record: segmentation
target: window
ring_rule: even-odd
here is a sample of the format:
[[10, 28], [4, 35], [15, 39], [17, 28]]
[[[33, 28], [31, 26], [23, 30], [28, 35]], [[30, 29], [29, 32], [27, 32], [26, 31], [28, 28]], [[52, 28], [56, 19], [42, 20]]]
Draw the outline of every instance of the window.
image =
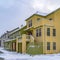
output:
[[39, 30], [39, 36], [41, 36], [41, 27]]
[[41, 18], [37, 18], [37, 21], [41, 20], [39, 19]]
[[47, 28], [47, 36], [50, 36], [50, 28]]
[[39, 35], [38, 36], [39, 33], [37, 28], [36, 33], [37, 38]]
[[56, 42], [53, 42], [53, 50], [56, 50]]
[[41, 28], [40, 28], [36, 30], [36, 34], [37, 38], [39, 36], [41, 36]]
[[53, 36], [56, 36], [56, 29], [53, 29]]
[[33, 26], [32, 25], [32, 20], [31, 20], [27, 23], [29, 23], [29, 27]]
[[50, 50], [50, 42], [47, 42], [47, 50]]
[[52, 20], [52, 18], [51, 18], [48, 20]]

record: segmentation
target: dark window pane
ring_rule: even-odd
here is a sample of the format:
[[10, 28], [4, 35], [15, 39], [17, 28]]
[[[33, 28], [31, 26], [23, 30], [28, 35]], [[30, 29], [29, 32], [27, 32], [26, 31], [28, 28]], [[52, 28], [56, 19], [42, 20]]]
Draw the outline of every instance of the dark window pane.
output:
[[56, 42], [53, 42], [53, 50], [56, 50]]
[[28, 23], [30, 28], [32, 25], [32, 20], [31, 19]]
[[39, 30], [39, 36], [41, 36], [41, 27]]
[[38, 30], [37, 28], [36, 33], [37, 38], [39, 36], [38, 33], [39, 35]]
[[53, 36], [56, 36], [56, 29], [53, 29]]
[[47, 28], [47, 36], [50, 36], [50, 28]]
[[52, 18], [51, 18], [48, 20], [52, 20]]
[[47, 50], [50, 50], [50, 42], [47, 42]]
[[41, 20], [39, 19], [41, 18], [37, 18], [37, 21]]

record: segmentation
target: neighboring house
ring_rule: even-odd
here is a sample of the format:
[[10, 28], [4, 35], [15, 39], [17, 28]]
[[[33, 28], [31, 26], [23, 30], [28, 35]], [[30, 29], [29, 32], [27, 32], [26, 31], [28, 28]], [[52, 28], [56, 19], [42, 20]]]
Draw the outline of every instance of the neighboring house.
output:
[[20, 33], [19, 29], [20, 31], [19, 27], [14, 29], [10, 31], [9, 32], [9, 37], [8, 35], [9, 39], [13, 39], [20, 35]]
[[[49, 14], [44, 16], [36, 13], [31, 16], [30, 17], [26, 19], [26, 27], [24, 27], [20, 29], [21, 37], [16, 37], [15, 42], [16, 43], [12, 45], [17, 45], [11, 49], [15, 48], [15, 51], [23, 53], [36, 54], [44, 54], [59, 53], [60, 51], [60, 46], [59, 48], [60, 42], [60, 28], [59, 30], [60, 22], [60, 8], [58, 9], [53, 12]], [[10, 41], [10, 45], [9, 43], [8, 45], [10, 46], [7, 48], [11, 48], [11, 41], [9, 40], [9, 41], [6, 42], [9, 42]]]
[[[22, 34], [27, 33], [23, 30], [27, 27], [26, 26], [22, 27], [22, 28], [15, 31], [9, 34], [9, 39], [4, 42], [4, 47], [9, 50], [15, 51], [18, 50], [17, 52], [23, 53], [22, 52], [22, 39], [21, 41], [22, 37]], [[17, 43], [16, 39], [17, 40], [18, 37], [18, 43]], [[17, 46], [17, 47], [16, 48], [16, 46]]]
[[1, 43], [1, 47], [4, 47], [4, 41], [8, 39], [8, 32], [9, 34], [8, 30], [7, 32], [3, 34], [0, 38]]
[[[4, 42], [12, 38], [10, 36], [14, 32], [18, 30], [19, 30], [19, 27], [16, 28], [10, 31], [6, 31], [6, 33], [3, 34], [2, 36], [0, 37], [0, 41], [1, 41], [1, 46], [4, 47]], [[13, 37], [13, 36], [12, 37]], [[12, 39], [13, 39], [13, 38]]]

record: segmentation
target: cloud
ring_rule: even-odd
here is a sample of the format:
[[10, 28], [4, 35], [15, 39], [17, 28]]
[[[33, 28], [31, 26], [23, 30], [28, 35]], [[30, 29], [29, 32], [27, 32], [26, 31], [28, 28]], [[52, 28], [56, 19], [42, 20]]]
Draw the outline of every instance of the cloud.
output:
[[0, 0], [0, 6], [4, 8], [9, 8], [14, 5], [14, 1], [16, 0]]
[[55, 9], [60, 7], [60, 0], [47, 0], [47, 4], [46, 4], [49, 9], [53, 11], [54, 9], [55, 11]]
[[10, 30], [21, 25], [21, 24], [25, 25], [25, 19], [27, 18], [37, 11], [45, 13], [48, 13], [59, 7], [60, 7], [60, 0], [0, 0], [0, 36], [4, 31], [9, 30]]
[[60, 0], [32, 0], [32, 2], [31, 3], [33, 8], [37, 11], [43, 12], [44, 13], [48, 13], [54, 10], [59, 7], [60, 7]]

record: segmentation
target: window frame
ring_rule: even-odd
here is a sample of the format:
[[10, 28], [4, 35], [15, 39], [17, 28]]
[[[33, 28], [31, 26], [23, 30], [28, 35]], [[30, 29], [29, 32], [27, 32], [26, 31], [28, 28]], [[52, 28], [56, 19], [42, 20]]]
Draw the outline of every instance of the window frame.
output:
[[53, 42], [53, 50], [56, 50], [56, 42]]
[[54, 19], [50, 18], [49, 18], [50, 21]]
[[31, 27], [32, 25], [32, 20], [28, 21], [28, 26]]
[[40, 18], [37, 18], [37, 21], [40, 21]]
[[53, 29], [53, 36], [56, 36], [56, 29]]
[[40, 33], [42, 32], [40, 27], [39, 29], [39, 36], [43, 35]]
[[47, 50], [50, 50], [50, 42], [47, 42]]
[[50, 28], [47, 28], [47, 36], [50, 36]]
[[38, 37], [39, 36], [38, 29], [36, 29], [36, 37]]
[[42, 35], [42, 33], [41, 28], [37, 28], [39, 29], [36, 29], [36, 37], [38, 37]]

